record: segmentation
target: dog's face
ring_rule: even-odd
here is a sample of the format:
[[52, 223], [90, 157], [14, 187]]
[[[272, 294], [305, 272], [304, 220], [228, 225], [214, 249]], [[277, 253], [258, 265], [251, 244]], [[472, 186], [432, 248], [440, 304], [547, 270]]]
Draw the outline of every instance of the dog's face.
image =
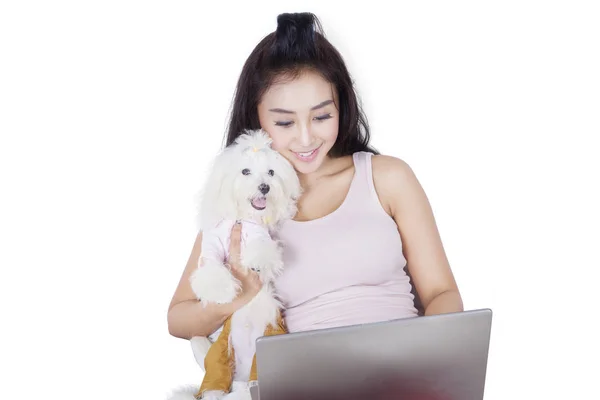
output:
[[270, 139], [264, 131], [248, 131], [239, 137], [237, 141], [222, 152], [217, 158], [204, 191], [205, 199], [203, 207], [206, 212], [213, 212], [212, 219], [248, 219], [269, 225], [275, 225], [284, 219], [293, 217], [296, 211], [296, 200], [300, 194], [300, 185], [296, 172], [290, 163], [276, 151], [270, 147]]
[[230, 172], [232, 176], [227, 178], [231, 183], [230, 195], [237, 200], [236, 209], [237, 207], [238, 218], [259, 220], [268, 223], [275, 223], [279, 220], [286, 217], [297, 192], [294, 178], [296, 174], [291, 171], [291, 166], [287, 165], [287, 161], [276, 152], [268, 148], [245, 148], [241, 145], [233, 158]]

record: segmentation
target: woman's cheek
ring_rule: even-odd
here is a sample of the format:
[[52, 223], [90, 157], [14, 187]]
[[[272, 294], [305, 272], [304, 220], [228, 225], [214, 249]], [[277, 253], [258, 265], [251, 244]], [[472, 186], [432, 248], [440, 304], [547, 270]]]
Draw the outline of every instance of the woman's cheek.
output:
[[339, 120], [331, 118], [332, 119], [321, 125], [318, 130], [319, 132], [318, 136], [324, 141], [329, 142], [333, 142], [337, 139], [339, 128]]
[[286, 141], [278, 135], [267, 132], [271, 138], [272, 140], [272, 144], [271, 146], [274, 150], [279, 151], [285, 150], [287, 145]]

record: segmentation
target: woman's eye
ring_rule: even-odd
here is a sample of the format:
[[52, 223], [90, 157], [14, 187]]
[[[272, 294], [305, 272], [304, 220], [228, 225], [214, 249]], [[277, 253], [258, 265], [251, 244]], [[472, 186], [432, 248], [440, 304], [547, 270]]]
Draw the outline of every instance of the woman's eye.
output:
[[268, 175], [273, 176], [274, 174], [274, 172], [271, 168], [268, 172]]
[[246, 168], [242, 170], [242, 174], [244, 175], [248, 175], [250, 174], [250, 170], [247, 168]]
[[332, 118], [331, 114], [327, 114], [325, 115], [316, 117], [315, 119], [320, 120], [318, 121], [326, 120]]
[[[275, 124], [276, 126], [287, 127], [291, 126], [293, 123], [293, 121], [276, 121]], [[331, 114], [324, 114], [326, 115], [319, 116], [314, 118], [315, 120], [320, 121], [326, 120], [332, 118]]]

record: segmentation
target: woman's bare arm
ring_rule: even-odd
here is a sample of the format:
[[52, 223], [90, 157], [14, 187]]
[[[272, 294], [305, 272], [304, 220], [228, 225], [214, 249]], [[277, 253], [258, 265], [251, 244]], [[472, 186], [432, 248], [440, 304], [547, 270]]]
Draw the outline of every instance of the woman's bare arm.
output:
[[230, 314], [229, 312], [231, 307], [228, 305], [218, 305], [210, 304], [205, 307], [199, 302], [191, 288], [189, 278], [198, 265], [198, 261], [201, 253], [202, 233], [198, 233], [190, 255], [177, 287], [170, 303], [167, 316], [169, 333], [173, 336], [180, 338], [187, 339], [196, 336], [208, 336], [217, 330], [224, 322]]
[[403, 240], [403, 249], [411, 276], [425, 310], [425, 315], [429, 315], [463, 311], [463, 302], [443, 246], [429, 201], [421, 185], [408, 164], [402, 160], [387, 156], [375, 156], [373, 160], [373, 168], [374, 182], [384, 205], [397, 224]]
[[221, 327], [227, 318], [237, 310], [247, 303], [259, 292], [262, 285], [257, 274], [252, 271], [243, 271], [239, 263], [241, 235], [241, 228], [238, 224], [232, 228], [229, 252], [231, 258], [229, 262], [232, 274], [240, 281], [241, 291], [232, 303], [220, 305], [210, 304], [203, 306], [196, 297], [191, 287], [190, 276], [197, 267], [201, 253], [202, 233], [198, 234], [183, 273], [170, 303], [167, 316], [169, 333], [177, 338], [189, 339], [195, 336], [208, 336]]

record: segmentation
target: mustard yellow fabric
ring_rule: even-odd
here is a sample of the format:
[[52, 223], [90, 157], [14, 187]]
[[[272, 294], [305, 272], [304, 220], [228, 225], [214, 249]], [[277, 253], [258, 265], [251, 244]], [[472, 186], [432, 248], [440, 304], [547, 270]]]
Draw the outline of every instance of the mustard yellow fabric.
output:
[[[280, 313], [278, 313], [277, 324], [276, 326], [268, 325], [265, 331], [264, 336], [273, 336], [287, 333], [287, 330], [285, 326], [285, 323]], [[258, 380], [257, 374], [256, 359], [256, 355], [254, 355], [249, 381], [254, 381]]]
[[202, 384], [196, 397], [200, 398], [203, 392], [207, 390], [218, 390], [226, 393], [230, 391], [233, 378], [233, 348], [229, 349], [229, 338], [231, 330], [231, 316], [224, 323], [223, 329], [218, 338], [211, 346], [208, 351], [204, 361], [205, 371], [205, 375]]
[[[226, 393], [230, 391], [233, 379], [235, 365], [235, 356], [234, 349], [229, 346], [231, 329], [231, 316], [224, 323], [223, 329], [218, 338], [211, 346], [204, 360], [205, 374], [202, 384], [195, 397], [199, 399], [205, 391], [222, 391]], [[287, 333], [284, 320], [280, 312], [278, 314], [276, 326], [270, 325], [265, 329], [264, 336], [271, 336]], [[253, 360], [249, 381], [257, 380], [256, 355]]]

